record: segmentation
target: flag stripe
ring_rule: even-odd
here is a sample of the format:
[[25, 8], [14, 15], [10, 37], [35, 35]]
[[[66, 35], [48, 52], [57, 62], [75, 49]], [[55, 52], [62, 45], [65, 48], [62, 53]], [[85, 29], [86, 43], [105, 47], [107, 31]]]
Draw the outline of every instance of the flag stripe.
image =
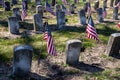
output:
[[22, 5], [22, 16], [21, 14], [22, 22], [24, 20], [27, 15], [26, 6], [26, 4], [23, 0]]

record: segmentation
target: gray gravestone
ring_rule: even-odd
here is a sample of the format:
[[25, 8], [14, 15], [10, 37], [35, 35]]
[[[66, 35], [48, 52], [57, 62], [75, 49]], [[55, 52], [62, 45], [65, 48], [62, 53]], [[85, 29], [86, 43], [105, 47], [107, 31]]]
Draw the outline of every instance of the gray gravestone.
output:
[[78, 13], [79, 17], [79, 20], [81, 24], [86, 25], [86, 16], [85, 11], [86, 10], [82, 9], [78, 12], [79, 14]]
[[96, 9], [99, 8], [99, 0], [97, 0], [94, 4], [94, 10], [98, 10]]
[[97, 11], [98, 20], [99, 22], [103, 22], [104, 21], [103, 17], [103, 13], [102, 8], [98, 8]]
[[32, 56], [33, 48], [31, 46], [27, 45], [18, 45], [20, 46], [16, 46], [14, 49], [13, 65], [13, 76], [16, 77], [25, 77], [30, 75], [31, 70]]
[[76, 13], [75, 12], [75, 5], [73, 4], [70, 5], [70, 10], [69, 10], [71, 13], [72, 14]]
[[57, 13], [56, 17], [57, 15], [56, 19], [57, 17], [57, 23], [58, 29], [63, 29], [65, 26], [65, 21], [66, 23], [65, 18], [65, 12], [60, 10], [59, 10], [55, 13]]
[[120, 33], [113, 33], [113, 35], [112, 33], [108, 42], [106, 53], [111, 56], [118, 55], [120, 55]]
[[58, 4], [55, 5], [56, 9], [56, 12], [60, 10], [61, 10], [61, 6]]
[[13, 13], [14, 17], [15, 17], [19, 20], [21, 20], [21, 17], [20, 8], [13, 8]]
[[11, 0], [11, 2], [13, 5], [17, 4], [17, 0]]
[[10, 3], [11, 2], [6, 1], [4, 4], [5, 11], [10, 11], [11, 8]]
[[9, 32], [12, 34], [19, 34], [19, 26], [18, 19], [15, 17], [9, 17], [8, 20]]
[[116, 5], [113, 9], [113, 18], [114, 20], [118, 20], [118, 7]]
[[37, 5], [36, 8], [36, 13], [40, 14], [43, 18], [43, 6], [41, 5]]
[[79, 62], [79, 58], [82, 45], [82, 42], [80, 40], [74, 39], [72, 40], [67, 41], [66, 48], [66, 63], [69, 64], [75, 64]]
[[36, 4], [37, 5], [41, 5], [41, 0], [35, 0]]
[[115, 0], [110, 0], [110, 7], [113, 7], [114, 1]]
[[56, 2], [56, 0], [52, 0], [52, 1], [51, 5], [54, 6], [55, 6]]
[[107, 8], [107, 0], [103, 0], [103, 7]]
[[85, 2], [84, 5], [83, 10], [84, 8], [85, 12], [87, 12], [88, 6], [91, 4], [89, 2]]
[[43, 16], [39, 14], [35, 14], [34, 17], [34, 30], [37, 31], [44, 31], [43, 22], [42, 17]]

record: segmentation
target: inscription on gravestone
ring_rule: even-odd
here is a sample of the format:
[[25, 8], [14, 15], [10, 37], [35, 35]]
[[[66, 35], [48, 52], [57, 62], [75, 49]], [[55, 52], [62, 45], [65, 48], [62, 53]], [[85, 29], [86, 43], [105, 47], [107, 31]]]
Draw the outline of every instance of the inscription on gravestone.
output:
[[79, 62], [79, 58], [82, 45], [82, 42], [80, 40], [75, 39], [67, 41], [66, 48], [66, 63], [68, 64], [72, 64], [70, 65], [75, 64]]
[[115, 33], [111, 34], [111, 35], [108, 42], [106, 53], [111, 56], [115, 56], [120, 58], [120, 33]]
[[18, 19], [15, 17], [9, 17], [8, 20], [9, 32], [12, 34], [19, 34], [19, 26]]
[[86, 10], [82, 9], [77, 13], [79, 13], [79, 17], [80, 21], [81, 24], [86, 25], [86, 16], [85, 11]]
[[31, 69], [32, 55], [33, 50], [31, 46], [27, 45], [18, 45], [20, 46], [16, 46], [14, 49], [13, 65], [13, 76], [16, 77], [24, 77], [29, 76]]
[[18, 8], [13, 8], [13, 12], [14, 18], [15, 16], [18, 20], [22, 20], [21, 19], [20, 9]]

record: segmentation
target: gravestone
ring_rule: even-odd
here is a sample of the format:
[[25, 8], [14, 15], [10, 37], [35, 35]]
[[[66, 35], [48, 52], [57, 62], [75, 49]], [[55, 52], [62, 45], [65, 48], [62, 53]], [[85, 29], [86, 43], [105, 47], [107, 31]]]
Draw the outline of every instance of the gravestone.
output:
[[103, 0], [103, 7], [107, 8], [107, 0]]
[[110, 7], [113, 7], [114, 1], [115, 0], [110, 0]]
[[75, 5], [73, 4], [70, 5], [70, 10], [69, 10], [71, 13], [72, 14], [76, 13], [75, 12]]
[[36, 5], [41, 5], [41, 0], [35, 0]]
[[103, 22], [104, 21], [103, 16], [103, 12], [102, 8], [98, 8], [97, 10], [97, 14], [98, 20], [99, 22]]
[[86, 16], [85, 11], [86, 10], [82, 9], [78, 12], [79, 14], [78, 13], [79, 17], [79, 20], [81, 24], [86, 25]]
[[120, 58], [120, 33], [115, 33], [111, 34], [111, 35], [108, 42], [107, 47], [106, 54], [108, 54], [110, 56], [117, 56], [117, 54]]
[[55, 6], [56, 2], [56, 0], [52, 0], [52, 4], [50, 5]]
[[79, 3], [79, 0], [74, 0], [75, 5], [77, 3]]
[[82, 45], [82, 42], [80, 40], [75, 39], [67, 41], [66, 48], [66, 52], [65, 50], [66, 54], [66, 63], [71, 65], [76, 64], [79, 62], [79, 58]]
[[60, 10], [61, 10], [61, 6], [58, 4], [55, 5], [56, 9], [56, 12]]
[[115, 5], [117, 5], [119, 1], [120, 0], [115, 0]]
[[119, 20], [118, 17], [118, 7], [116, 5], [113, 9], [113, 19], [115, 20]]
[[57, 15], [56, 19], [57, 17], [57, 23], [58, 29], [63, 29], [65, 26], [66, 19], [65, 18], [65, 12], [61, 10], [59, 10], [55, 13], [57, 13], [56, 17]]
[[91, 4], [89, 2], [85, 2], [83, 8], [85, 11], [86, 12], [87, 12], [88, 6]]
[[99, 8], [99, 0], [97, 0], [94, 4], [94, 10], [98, 10], [96, 9]]
[[11, 2], [13, 5], [17, 4], [17, 0], [11, 0]]
[[9, 17], [8, 20], [9, 32], [12, 34], [19, 34], [19, 26], [18, 19], [15, 17]]
[[14, 47], [14, 51], [13, 64], [13, 76], [16, 77], [22, 77], [20, 78], [24, 77], [22, 78], [29, 76], [31, 71], [32, 56], [33, 48], [31, 46], [27, 45], [21, 45]]
[[32, 0], [21, 0], [27, 2], [28, 3], [32, 2], [30, 1]]
[[13, 13], [14, 17], [15, 17], [19, 20], [21, 20], [20, 8], [13, 8]]
[[36, 8], [36, 13], [40, 14], [43, 18], [43, 6], [41, 5], [37, 5]]
[[10, 3], [11, 2], [6, 1], [4, 4], [5, 11], [10, 11], [11, 8]]
[[38, 14], [34, 14], [34, 30], [37, 31], [44, 31], [43, 23], [42, 16], [43, 15]]
[[22, 1], [22, 5], [24, 1], [24, 5], [23, 5], [26, 10], [28, 9], [28, 2], [24, 0]]

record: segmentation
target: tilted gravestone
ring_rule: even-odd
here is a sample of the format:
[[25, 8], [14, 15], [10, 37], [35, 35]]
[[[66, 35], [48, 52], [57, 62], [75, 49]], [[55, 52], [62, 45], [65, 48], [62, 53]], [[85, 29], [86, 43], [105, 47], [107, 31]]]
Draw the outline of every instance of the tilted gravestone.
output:
[[96, 9], [99, 8], [99, 0], [97, 0], [94, 4], [94, 10], [98, 10]]
[[76, 13], [75, 12], [75, 5], [74, 4], [70, 4], [70, 10], [69, 10], [71, 13], [72, 14]]
[[43, 18], [43, 6], [41, 5], [37, 5], [36, 8], [36, 13], [40, 14]]
[[113, 9], [113, 18], [114, 20], [118, 20], [118, 7], [116, 5]]
[[108, 42], [106, 53], [107, 54], [110, 56], [117, 56], [117, 54], [120, 58], [120, 33], [115, 33], [111, 34], [111, 35]]
[[98, 8], [97, 10], [97, 14], [98, 20], [99, 22], [103, 22], [104, 20], [103, 16], [103, 12], [102, 8]]
[[103, 0], [103, 7], [107, 8], [107, 0]]
[[14, 48], [13, 64], [13, 76], [16, 77], [25, 77], [30, 75], [31, 70], [32, 56], [33, 48], [31, 46], [27, 45], [20, 45], [15, 47]]
[[110, 7], [113, 7], [114, 1], [115, 0], [110, 0]]
[[75, 39], [67, 41], [66, 48], [66, 63], [72, 65], [73, 64], [77, 64], [79, 62], [79, 58], [82, 45], [82, 42], [80, 40]]
[[35, 0], [36, 5], [41, 5], [41, 0]]
[[13, 13], [14, 17], [15, 17], [19, 20], [21, 20], [21, 17], [20, 8], [13, 8]]
[[42, 16], [43, 15], [37, 14], [36, 14], [32, 17], [34, 17], [34, 30], [37, 31], [44, 31], [43, 23]]
[[56, 16], [57, 19], [57, 23], [58, 29], [63, 29], [65, 26], [66, 21], [65, 16], [65, 12], [61, 10], [58, 10], [56, 13], [57, 18]]
[[19, 34], [19, 26], [18, 19], [15, 17], [9, 17], [8, 20], [9, 32], [12, 34]]
[[11, 2], [6, 1], [4, 4], [5, 11], [10, 11], [11, 8], [10, 3]]
[[11, 2], [13, 5], [17, 4], [17, 0], [11, 0]]
[[79, 14], [78, 13], [79, 16], [79, 20], [81, 24], [86, 25], [86, 14], [84, 9], [82, 9], [78, 12]]

